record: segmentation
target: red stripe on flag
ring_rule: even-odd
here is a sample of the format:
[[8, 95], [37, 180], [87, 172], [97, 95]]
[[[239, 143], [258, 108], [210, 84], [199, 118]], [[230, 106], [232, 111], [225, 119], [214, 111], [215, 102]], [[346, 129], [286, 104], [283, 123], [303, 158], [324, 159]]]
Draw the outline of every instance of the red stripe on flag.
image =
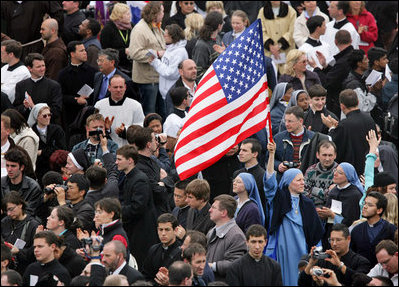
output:
[[[243, 122], [227, 130], [216, 138], [204, 144], [193, 150], [188, 154], [182, 156], [175, 160], [176, 166], [177, 166], [189, 160], [197, 155], [201, 154], [207, 151], [220, 144], [228, 139], [233, 135], [237, 134], [240, 130], [244, 123], [246, 123], [249, 119], [254, 117], [265, 110], [267, 105], [264, 101], [254, 108], [252, 112], [249, 113], [243, 121]], [[201, 128], [190, 134], [188, 137], [186, 135], [185, 139], [189, 137], [194, 139], [199, 137], [206, 133], [207, 133], [207, 129]], [[214, 130], [215, 128], [211, 129]]]
[[205, 77], [201, 79], [198, 85], [196, 90], [198, 91], [205, 83], [213, 77], [216, 76], [216, 73], [214, 69], [212, 69], [212, 71], [207, 75]]
[[[254, 100], [258, 97], [260, 93], [264, 92], [266, 88], [266, 83], [264, 83], [259, 91], [249, 100], [245, 104], [241, 106], [236, 109], [229, 112], [218, 119], [207, 125], [196, 131], [196, 133], [192, 133], [186, 136], [178, 142], [178, 144], [176, 147], [176, 151], [181, 146], [187, 144], [194, 139], [199, 135], [207, 133], [224, 123], [229, 119], [236, 117], [244, 112], [252, 105]], [[220, 104], [221, 101], [219, 101], [214, 105], [210, 106], [200, 111], [189, 119], [184, 125], [182, 129], [182, 132], [192, 124], [192, 123], [216, 110], [215, 105], [222, 107]], [[225, 98], [221, 100], [226, 101], [224, 105], [227, 105], [227, 101]], [[267, 102], [264, 102], [265, 105]]]

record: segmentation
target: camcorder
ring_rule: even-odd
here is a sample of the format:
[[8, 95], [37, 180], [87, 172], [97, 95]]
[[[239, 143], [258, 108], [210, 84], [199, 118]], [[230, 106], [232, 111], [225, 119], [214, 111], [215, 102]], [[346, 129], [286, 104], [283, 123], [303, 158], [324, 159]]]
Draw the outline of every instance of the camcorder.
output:
[[53, 188], [45, 187], [44, 189], [44, 193], [47, 195], [51, 195], [49, 194], [55, 193], [55, 189], [56, 187], [60, 187], [64, 189], [66, 193], [68, 189], [69, 188], [65, 185], [56, 184]]
[[330, 258], [332, 257], [328, 254], [324, 252], [323, 252], [321, 248], [320, 249], [316, 248], [313, 253], [312, 258], [315, 259], [319, 259], [317, 260], [322, 259]]
[[325, 276], [323, 277], [329, 278], [330, 276], [329, 274], [322, 272], [324, 271], [320, 268], [314, 268], [313, 267], [312, 272], [311, 274], [318, 277], [321, 276]]
[[285, 166], [288, 168], [297, 168], [299, 165], [300, 164], [296, 162], [292, 162], [284, 161], [283, 164]]
[[102, 243], [98, 245], [93, 245], [93, 240], [90, 236], [89, 238], [85, 238], [81, 239], [82, 245], [83, 243], [84, 248], [86, 248], [86, 246], [90, 246], [88, 247], [90, 248], [94, 251], [101, 251], [103, 246], [103, 244]]
[[101, 140], [100, 135], [104, 135], [103, 130], [101, 128], [97, 128], [97, 129], [93, 131], [89, 131], [89, 136], [96, 136], [96, 138], [99, 142]]

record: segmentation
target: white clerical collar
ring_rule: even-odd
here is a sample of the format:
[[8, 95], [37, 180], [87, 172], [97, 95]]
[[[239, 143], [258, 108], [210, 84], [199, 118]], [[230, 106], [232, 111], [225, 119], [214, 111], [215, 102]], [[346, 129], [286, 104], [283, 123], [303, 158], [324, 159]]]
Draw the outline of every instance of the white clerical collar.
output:
[[42, 77], [35, 79], [31, 77], [31, 80], [35, 82], [37, 82], [41, 80], [42, 79], [44, 78]]
[[78, 67], [84, 63], [74, 64], [71, 62], [71, 65], [75, 67]]
[[119, 274], [124, 267], [125, 267], [126, 263], [126, 261], [124, 261], [121, 265], [121, 266], [117, 268], [113, 273], [112, 271], [112, 275], [117, 274]]
[[345, 186], [341, 187], [340, 188], [337, 184], [337, 188], [340, 190], [342, 190], [347, 188], [352, 184], [350, 183], [346, 184]]

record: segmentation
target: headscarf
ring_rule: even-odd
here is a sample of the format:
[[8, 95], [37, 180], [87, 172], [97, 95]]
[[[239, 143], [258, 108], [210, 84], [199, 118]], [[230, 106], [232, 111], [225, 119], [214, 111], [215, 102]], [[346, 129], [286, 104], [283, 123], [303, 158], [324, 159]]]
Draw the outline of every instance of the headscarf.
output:
[[304, 90], [295, 90], [292, 94], [292, 95], [289, 102], [288, 103], [287, 109], [288, 108], [293, 106], [297, 106], [297, 99], [299, 94], [304, 93], [309, 94]]
[[357, 187], [361, 194], [364, 194], [364, 190], [363, 186], [362, 186], [356, 171], [352, 164], [345, 162], [343, 162], [338, 165], [343, 169], [343, 170], [349, 183]]
[[288, 187], [290, 184], [298, 174], [302, 174], [302, 171], [299, 169], [295, 168], [291, 168], [284, 172], [279, 184], [279, 189], [282, 190], [288, 190]]
[[36, 125], [38, 115], [41, 110], [45, 107], [49, 108], [49, 106], [45, 103], [37, 103], [32, 109], [29, 115], [28, 121], [27, 122], [30, 127], [32, 127], [35, 123]]
[[264, 227], [265, 220], [265, 216], [262, 205], [259, 193], [255, 179], [253, 175], [249, 173], [245, 173], [243, 172], [238, 175], [242, 180], [244, 184], [245, 188], [248, 193], [250, 199], [256, 203], [258, 207], [260, 213], [262, 224]]
[[277, 104], [284, 95], [286, 92], [286, 88], [288, 84], [287, 82], [282, 82], [284, 83], [278, 83], [275, 87], [269, 104], [270, 110]]

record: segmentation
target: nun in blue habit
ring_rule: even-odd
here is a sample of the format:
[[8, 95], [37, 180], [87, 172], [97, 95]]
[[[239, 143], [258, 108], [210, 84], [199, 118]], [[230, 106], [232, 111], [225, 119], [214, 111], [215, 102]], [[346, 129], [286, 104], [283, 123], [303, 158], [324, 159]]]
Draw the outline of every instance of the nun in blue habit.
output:
[[265, 173], [264, 182], [265, 195], [268, 203], [267, 208], [268, 218], [272, 218], [268, 230], [268, 241], [266, 249], [266, 255], [280, 262], [283, 281], [284, 286], [293, 286], [297, 285], [298, 279], [298, 263], [302, 255], [309, 254], [311, 247], [319, 245], [324, 233], [324, 229], [316, 211], [312, 200], [308, 198], [303, 194], [304, 188], [303, 174], [299, 169], [291, 168], [284, 173], [279, 184], [277, 183], [275, 171], [273, 174]]
[[237, 175], [233, 182], [233, 192], [237, 194], [235, 198], [238, 204], [237, 209], [235, 215], [235, 220], [237, 224], [242, 230], [245, 234], [247, 230], [251, 225], [255, 224], [259, 224], [265, 227], [265, 216], [256, 182], [254, 177], [252, 174], [243, 172]]

